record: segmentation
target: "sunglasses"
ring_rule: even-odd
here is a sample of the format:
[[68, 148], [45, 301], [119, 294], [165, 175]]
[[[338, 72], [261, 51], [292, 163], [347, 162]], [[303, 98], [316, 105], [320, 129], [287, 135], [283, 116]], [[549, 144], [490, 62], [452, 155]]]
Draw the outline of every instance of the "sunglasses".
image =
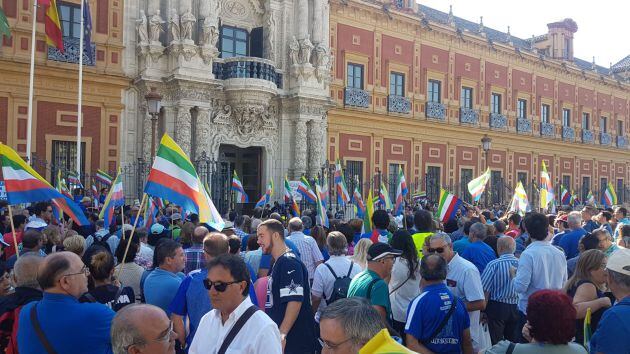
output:
[[428, 248], [428, 253], [437, 253], [441, 254], [444, 253], [445, 249], [446, 248], [440, 247], [436, 248]]
[[240, 283], [243, 281], [222, 282], [213, 282], [206, 278], [207, 279], [203, 279], [203, 282], [204, 286], [207, 290], [211, 290], [213, 286], [217, 292], [225, 292], [228, 286], [234, 284]]

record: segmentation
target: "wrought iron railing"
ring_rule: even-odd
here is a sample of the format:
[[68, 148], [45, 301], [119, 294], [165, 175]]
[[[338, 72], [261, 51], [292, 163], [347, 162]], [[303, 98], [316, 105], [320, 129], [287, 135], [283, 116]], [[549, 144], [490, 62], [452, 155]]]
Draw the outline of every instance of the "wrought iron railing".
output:
[[610, 133], [602, 132], [600, 132], [600, 144], [608, 146], [609, 145], [612, 143], [612, 137]]
[[213, 63], [213, 73], [217, 79], [224, 80], [238, 78], [256, 79], [265, 80], [274, 83], [279, 88], [283, 88], [283, 77], [281, 73], [277, 72], [273, 62], [266, 59], [253, 57], [232, 57], [234, 58], [218, 59]]
[[573, 127], [566, 126], [562, 126], [562, 139], [568, 141], [573, 141], [575, 137], [575, 132], [573, 128]]
[[346, 106], [350, 106], [364, 108], [368, 108], [370, 103], [370, 94], [366, 91], [362, 89], [350, 87], [345, 87], [344, 94], [344, 103]]
[[503, 129], [507, 127], [507, 118], [503, 114], [495, 113], [490, 113], [489, 118], [489, 123], [490, 127], [494, 128]]
[[460, 107], [460, 122], [463, 123], [472, 124], [474, 125], [478, 124], [479, 120], [479, 114], [476, 110], [468, 108]]
[[446, 118], [446, 108], [444, 104], [437, 102], [427, 102], [426, 105], [426, 117], [428, 118], [432, 118], [440, 120], [445, 120]]
[[[47, 58], [50, 60], [69, 63], [79, 63], [80, 39], [73, 37], [63, 37], [63, 43], [64, 49], [63, 53], [54, 46], [48, 46]], [[84, 47], [83, 60], [83, 64], [89, 66], [94, 66], [96, 62], [96, 57], [95, 53], [96, 45], [90, 42], [88, 48]]]
[[526, 118], [518, 118], [517, 121], [517, 132], [522, 133], [526, 133], [528, 134], [532, 132], [532, 129], [531, 120], [530, 120]]
[[624, 136], [617, 136], [616, 139], [617, 147], [620, 148], [626, 148], [628, 144], [627, 138]]
[[393, 95], [388, 95], [388, 111], [396, 113], [411, 113], [411, 100], [403, 96]]
[[591, 130], [587, 130], [583, 129], [582, 132], [582, 142], [585, 143], [593, 143], [594, 141], [594, 134]]
[[541, 122], [540, 129], [541, 136], [546, 137], [554, 137], [555, 135], [555, 128], [553, 124], [545, 122]]

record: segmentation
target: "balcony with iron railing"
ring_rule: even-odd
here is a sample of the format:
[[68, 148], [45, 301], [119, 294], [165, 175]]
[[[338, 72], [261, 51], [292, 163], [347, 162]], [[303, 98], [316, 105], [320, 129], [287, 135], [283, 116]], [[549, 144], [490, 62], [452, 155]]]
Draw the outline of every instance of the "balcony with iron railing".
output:
[[498, 113], [490, 113], [489, 116], [489, 124], [491, 128], [503, 129], [507, 128], [507, 118], [505, 115]]
[[588, 144], [593, 143], [594, 141], [594, 135], [593, 131], [585, 129], [583, 129], [582, 132], [582, 142]]
[[616, 137], [616, 143], [618, 148], [622, 148], [625, 149], [628, 145], [628, 139], [624, 136], [620, 135]]
[[464, 123], [473, 125], [477, 125], [479, 121], [479, 114], [476, 110], [469, 108], [460, 107], [460, 123]]
[[[63, 43], [64, 49], [63, 53], [54, 46], [48, 46], [47, 58], [50, 60], [61, 62], [78, 64], [80, 60], [79, 54], [80, 50], [80, 39], [73, 37], [63, 37]], [[96, 45], [93, 43], [89, 43], [89, 48], [84, 47], [83, 60], [83, 64], [89, 66], [94, 66], [96, 63]]]
[[555, 127], [553, 123], [544, 122], [540, 122], [540, 133], [542, 137], [554, 137], [555, 135]]
[[411, 112], [411, 100], [403, 96], [393, 95], [388, 95], [388, 111], [394, 113], [400, 113], [407, 114]]
[[531, 134], [532, 130], [532, 123], [530, 119], [524, 118], [517, 118], [517, 131], [518, 133], [527, 134]]
[[606, 146], [611, 145], [612, 141], [612, 137], [611, 134], [604, 132], [600, 132], [600, 144]]
[[370, 94], [365, 90], [357, 88], [351, 87], [345, 87], [344, 92], [344, 105], [347, 106], [363, 108], [369, 108], [370, 102]]
[[[256, 79], [265, 81], [273, 84], [280, 89], [283, 87], [283, 74], [277, 71], [272, 61], [266, 59], [254, 57], [231, 57], [233, 58], [217, 59], [213, 62], [213, 73], [216, 79], [224, 80], [237, 79]], [[249, 80], [245, 82], [254, 82]]]
[[562, 139], [566, 141], [574, 141], [575, 137], [575, 132], [573, 127], [567, 126], [562, 126]]
[[443, 121], [447, 120], [446, 119], [446, 108], [444, 104], [437, 102], [427, 102], [426, 105], [426, 117]]

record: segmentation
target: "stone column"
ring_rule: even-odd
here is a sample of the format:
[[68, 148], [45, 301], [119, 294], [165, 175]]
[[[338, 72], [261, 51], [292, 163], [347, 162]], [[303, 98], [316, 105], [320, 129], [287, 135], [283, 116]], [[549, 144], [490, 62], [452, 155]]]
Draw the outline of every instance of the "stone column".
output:
[[175, 124], [175, 140], [186, 154], [190, 157], [191, 145], [191, 115], [189, 106], [177, 106], [177, 114]]
[[306, 38], [309, 33], [308, 27], [309, 19], [309, 11], [308, 0], [298, 0], [297, 3], [298, 8], [297, 11], [297, 17], [296, 21], [297, 25], [297, 40]]
[[[146, 110], [146, 106], [142, 105], [139, 110], [138, 116], [137, 117], [142, 126], [142, 130], [143, 134], [142, 139], [142, 145], [141, 154], [137, 157], [142, 157], [146, 161], [150, 161], [152, 148], [151, 144], [152, 128], [152, 122], [151, 117]], [[157, 137], [157, 131], [156, 133], [156, 140], [159, 141], [159, 137]]]
[[309, 158], [308, 165], [308, 172], [310, 176], [313, 176], [320, 172], [322, 163], [323, 148], [321, 143], [322, 127], [320, 122], [315, 120], [310, 120], [308, 126], [308, 145], [309, 149], [308, 154]]
[[210, 154], [210, 123], [210, 110], [207, 108], [199, 108], [196, 123], [196, 143], [197, 145], [195, 149], [197, 156], [194, 158], [198, 158], [202, 153], [202, 152], [206, 152], [206, 154]]
[[323, 26], [324, 28], [323, 22], [324, 18], [323, 9], [324, 8], [323, 4], [324, 0], [313, 0], [313, 13], [312, 30], [311, 39], [312, 43], [316, 45], [322, 42], [323, 38]]
[[298, 118], [295, 122], [295, 131], [294, 140], [295, 138], [294, 151], [295, 155], [294, 160], [294, 178], [298, 178], [302, 175], [306, 173], [307, 163], [307, 145], [308, 141], [307, 136], [307, 120]]

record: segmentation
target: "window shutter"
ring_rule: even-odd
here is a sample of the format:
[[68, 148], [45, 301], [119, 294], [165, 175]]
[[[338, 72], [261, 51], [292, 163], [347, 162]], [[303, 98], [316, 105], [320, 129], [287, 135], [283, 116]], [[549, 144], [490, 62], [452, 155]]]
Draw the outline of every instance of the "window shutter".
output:
[[263, 27], [253, 28], [250, 35], [250, 56], [254, 57], [263, 58]]

